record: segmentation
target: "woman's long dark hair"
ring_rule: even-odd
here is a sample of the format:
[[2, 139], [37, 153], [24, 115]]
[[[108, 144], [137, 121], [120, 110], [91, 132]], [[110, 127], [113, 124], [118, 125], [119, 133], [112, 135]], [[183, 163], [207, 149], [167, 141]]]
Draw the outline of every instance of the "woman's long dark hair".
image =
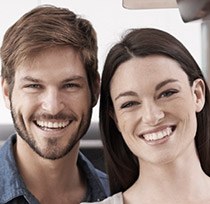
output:
[[152, 55], [157, 55], [166, 56], [178, 62], [181, 67], [188, 77], [190, 85], [192, 85], [193, 81], [199, 78], [203, 80], [205, 84], [205, 105], [201, 112], [196, 114], [198, 126], [195, 141], [198, 154], [202, 167], [205, 173], [210, 176], [210, 93], [205, 79], [197, 63], [187, 49], [174, 37], [167, 32], [151, 28], [145, 28], [141, 29], [132, 29], [127, 32], [120, 42], [114, 45], [109, 52], [106, 59], [102, 75], [100, 106], [100, 125], [104, 147], [107, 171], [110, 179], [110, 183], [111, 193], [113, 194], [120, 191], [124, 191], [130, 187], [137, 179], [139, 175], [139, 164], [137, 158], [129, 149], [123, 139], [110, 114], [113, 110], [113, 106], [110, 94], [110, 82], [115, 72], [120, 65], [134, 57], [144, 57]]

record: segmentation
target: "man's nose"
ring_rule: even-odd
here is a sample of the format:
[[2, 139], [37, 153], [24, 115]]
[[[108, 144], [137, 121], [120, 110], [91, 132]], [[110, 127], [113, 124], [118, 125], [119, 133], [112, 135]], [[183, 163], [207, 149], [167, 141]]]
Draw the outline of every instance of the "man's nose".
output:
[[56, 115], [58, 113], [63, 109], [64, 109], [65, 105], [62, 97], [62, 94], [58, 92], [60, 91], [55, 89], [49, 89], [51, 90], [47, 90], [43, 96], [42, 101], [42, 107], [44, 111], [52, 115]]
[[144, 103], [142, 109], [143, 107], [142, 121], [147, 124], [153, 126], [158, 124], [161, 120], [162, 119], [165, 117], [165, 114], [161, 107], [154, 102], [155, 101], [152, 101]]

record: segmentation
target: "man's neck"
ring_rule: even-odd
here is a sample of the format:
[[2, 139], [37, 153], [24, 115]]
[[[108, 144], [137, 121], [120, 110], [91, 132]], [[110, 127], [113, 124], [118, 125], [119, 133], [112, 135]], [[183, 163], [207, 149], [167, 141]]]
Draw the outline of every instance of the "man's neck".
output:
[[[51, 160], [43, 158], [38, 155], [25, 143], [24, 146], [21, 142], [21, 147], [17, 140], [17, 143], [14, 148], [15, 156], [18, 168], [21, 175], [26, 185], [29, 190], [42, 204], [47, 203], [63, 203], [67, 202], [68, 204], [75, 203], [79, 203], [85, 195], [86, 189], [85, 179], [77, 165], [77, 160], [78, 154], [79, 144], [75, 145], [75, 147], [67, 155], [60, 159], [55, 160]], [[25, 147], [27, 151], [22, 151]], [[60, 200], [64, 198], [66, 200]]]

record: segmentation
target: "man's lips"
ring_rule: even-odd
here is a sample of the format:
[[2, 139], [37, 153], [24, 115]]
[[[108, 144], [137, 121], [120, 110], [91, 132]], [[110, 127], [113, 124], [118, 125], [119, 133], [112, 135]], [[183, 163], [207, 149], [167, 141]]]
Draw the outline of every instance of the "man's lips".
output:
[[35, 125], [36, 125], [41, 128], [44, 129], [62, 129], [68, 126], [71, 122], [70, 120], [64, 121], [48, 121], [36, 120], [34, 121]]
[[33, 121], [35, 125], [43, 130], [60, 130], [65, 128], [70, 125], [73, 121], [77, 121], [77, 117], [75, 115], [71, 114], [60, 113], [56, 115], [43, 114], [39, 114], [35, 115], [32, 117], [32, 121]]

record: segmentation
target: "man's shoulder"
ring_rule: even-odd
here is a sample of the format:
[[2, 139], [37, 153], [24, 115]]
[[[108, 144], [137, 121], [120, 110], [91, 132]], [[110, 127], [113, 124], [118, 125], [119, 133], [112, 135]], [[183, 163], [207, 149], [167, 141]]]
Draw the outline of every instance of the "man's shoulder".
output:
[[93, 200], [101, 200], [105, 198], [110, 195], [109, 184], [108, 176], [103, 172], [95, 168], [91, 162], [80, 152], [79, 154], [78, 163], [79, 167], [81, 168], [85, 175], [88, 187], [91, 189], [91, 193], [93, 198]]
[[110, 194], [109, 184], [109, 180], [107, 174], [97, 169], [96, 168], [96, 172], [101, 183], [102, 183], [102, 187], [103, 186], [107, 196], [111, 195]]
[[0, 150], [0, 162], [6, 164], [8, 160], [9, 159], [14, 158], [12, 147], [14, 142], [15, 144], [16, 140], [16, 135], [11, 135], [13, 136], [9, 136], [1, 145]]
[[98, 177], [101, 181], [102, 182], [106, 185], [108, 185], [109, 181], [108, 177], [106, 173], [100, 170], [96, 169], [95, 170]]
[[101, 181], [108, 182], [108, 177], [106, 173], [94, 167], [94, 166], [90, 160], [83, 154], [80, 151], [78, 159], [78, 164], [85, 174], [85, 175], [93, 180], [94, 180], [94, 178], [100, 179]]
[[[14, 144], [16, 140], [16, 136], [14, 135], [7, 139], [1, 147], [0, 150], [0, 199], [0, 203], [6, 203], [10, 200], [14, 199], [14, 203], [16, 198], [19, 200], [23, 198], [20, 197], [24, 194], [25, 190], [24, 185], [22, 181], [18, 172], [14, 157], [13, 150], [13, 144]], [[20, 202], [23, 203], [25, 202]]]

